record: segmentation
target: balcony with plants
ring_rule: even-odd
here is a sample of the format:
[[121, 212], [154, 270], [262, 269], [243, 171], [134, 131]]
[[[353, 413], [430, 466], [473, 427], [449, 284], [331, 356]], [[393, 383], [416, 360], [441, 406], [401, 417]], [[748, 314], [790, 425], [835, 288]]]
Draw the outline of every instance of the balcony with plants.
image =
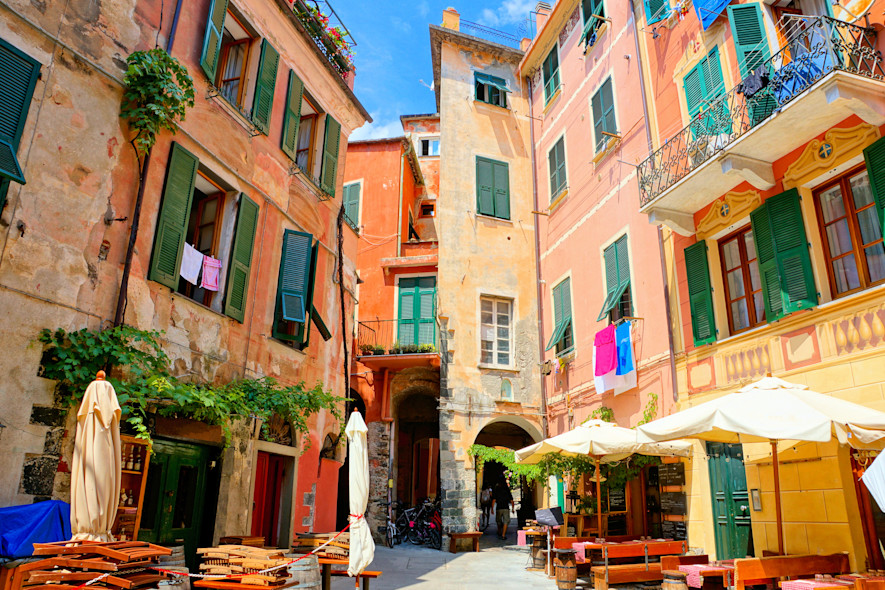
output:
[[359, 321], [355, 355], [365, 364], [384, 366], [390, 368], [399, 368], [422, 364], [438, 366], [440, 357], [434, 319], [420, 320], [375, 319]]
[[758, 189], [767, 190], [775, 185], [772, 163], [827, 129], [852, 115], [857, 115], [868, 123], [881, 124], [884, 92], [882, 57], [876, 47], [876, 34], [873, 28], [851, 24], [828, 17], [789, 16], [779, 25], [785, 42], [774, 55], [753, 69], [762, 86], [749, 93], [741, 83], [707, 103], [691, 121], [639, 165], [640, 209], [649, 215], [652, 221], [664, 223], [685, 234], [694, 233], [690, 216], [705, 205], [745, 180]]
[[356, 43], [351, 34], [329, 2], [322, 0], [293, 0], [292, 9], [295, 15], [305, 28], [319, 50], [342, 77], [346, 77], [354, 68], [353, 62]]

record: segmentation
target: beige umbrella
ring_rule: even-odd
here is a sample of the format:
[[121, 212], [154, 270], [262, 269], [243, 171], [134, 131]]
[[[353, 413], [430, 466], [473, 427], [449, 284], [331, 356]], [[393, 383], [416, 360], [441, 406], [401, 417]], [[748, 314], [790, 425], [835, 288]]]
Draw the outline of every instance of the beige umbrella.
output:
[[87, 388], [78, 412], [71, 480], [71, 520], [72, 540], [111, 541], [110, 531], [115, 518], [119, 502], [121, 483], [121, 447], [119, 425], [121, 410], [113, 386], [104, 379], [105, 371], [99, 371], [96, 379]]
[[783, 531], [777, 451], [777, 441], [782, 440], [828, 442], [835, 436], [840, 443], [859, 448], [881, 445], [885, 440], [885, 413], [827, 395], [808, 390], [807, 386], [792, 383], [773, 377], [766, 377], [735, 392], [681, 411], [638, 427], [639, 440], [657, 442], [680, 438], [692, 438], [715, 442], [736, 443], [770, 442], [772, 451], [775, 492], [775, 504], [779, 553], [783, 554]]
[[367, 440], [367, 428], [363, 419], [358, 411], [353, 411], [348, 421], [345, 431], [348, 442], [350, 531], [349, 563], [347, 572], [349, 576], [358, 576], [373, 561], [375, 546], [365, 516], [365, 511], [368, 503], [369, 483]]
[[600, 463], [619, 461], [633, 454], [641, 454], [657, 456], [691, 456], [692, 444], [681, 441], [655, 442], [638, 442], [636, 431], [599, 420], [590, 420], [569, 431], [516, 451], [515, 456], [517, 462], [525, 464], [537, 464], [549, 453], [555, 453], [567, 456], [589, 456], [594, 458], [596, 463], [597, 529], [602, 535]]

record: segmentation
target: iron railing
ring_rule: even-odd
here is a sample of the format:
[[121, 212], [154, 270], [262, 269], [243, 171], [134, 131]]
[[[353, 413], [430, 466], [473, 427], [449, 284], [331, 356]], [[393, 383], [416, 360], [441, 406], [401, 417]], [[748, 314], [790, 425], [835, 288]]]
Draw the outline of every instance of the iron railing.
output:
[[460, 31], [475, 37], [517, 49], [520, 49], [520, 39], [515, 36], [508, 33], [479, 24], [464, 20], [460, 20]]
[[305, 27], [316, 45], [342, 77], [353, 69], [353, 48], [357, 45], [351, 34], [327, 0], [295, 0], [292, 4], [293, 12]]
[[772, 57], [764, 62], [754, 71], [761, 74], [762, 88], [753, 93], [745, 91], [742, 83], [709, 103], [686, 126], [639, 165], [640, 205], [644, 207], [741, 136], [762, 123], [832, 71], [842, 71], [878, 80], [883, 78], [882, 58], [875, 46], [875, 31], [871, 28], [865, 28], [827, 17], [794, 16], [784, 46]]
[[436, 352], [438, 350], [435, 325], [435, 319], [402, 321], [394, 319], [390, 320], [367, 320], [358, 322], [358, 356], [375, 355], [392, 355]]

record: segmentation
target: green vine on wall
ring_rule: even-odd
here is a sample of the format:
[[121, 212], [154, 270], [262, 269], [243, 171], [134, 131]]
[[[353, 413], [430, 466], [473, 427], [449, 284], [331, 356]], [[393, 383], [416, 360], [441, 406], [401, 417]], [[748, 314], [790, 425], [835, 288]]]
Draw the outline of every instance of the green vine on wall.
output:
[[655, 419], [657, 415], [657, 409], [658, 397], [657, 393], [651, 392], [650, 391], [648, 400], [643, 411], [643, 417], [637, 425], [643, 425]]
[[99, 370], [112, 366], [107, 378], [115, 388], [124, 419], [140, 439], [151, 440], [146, 421], [147, 415], [151, 410], [162, 416], [185, 417], [222, 427], [226, 440], [230, 440], [230, 425], [234, 420], [252, 417], [263, 420], [263, 429], [275, 413], [288, 421], [296, 435], [301, 435], [304, 449], [310, 446], [308, 419], [312, 415], [326, 409], [343, 425], [341, 403], [344, 399], [325, 390], [320, 382], [309, 389], [304, 382], [288, 386], [282, 385], [272, 378], [242, 379], [221, 385], [186, 383], [171, 375], [169, 359], [159, 344], [160, 332], [138, 330], [125, 324], [102, 331], [81, 330], [73, 332], [44, 329], [37, 340], [44, 345], [41, 376], [57, 381], [58, 404], [72, 408], [80, 403], [87, 387]]
[[615, 422], [613, 410], [609, 407], [605, 406], [601, 406], [593, 410], [589, 418], [585, 422], [593, 419], [597, 419], [606, 422], [614, 423]]

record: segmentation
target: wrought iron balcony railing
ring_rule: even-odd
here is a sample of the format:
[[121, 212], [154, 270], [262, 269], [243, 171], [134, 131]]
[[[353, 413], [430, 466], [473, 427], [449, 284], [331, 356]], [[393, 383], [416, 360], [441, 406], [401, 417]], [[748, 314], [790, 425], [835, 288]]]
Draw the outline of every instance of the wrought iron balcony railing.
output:
[[877, 80], [883, 79], [882, 57], [875, 45], [876, 40], [874, 30], [826, 17], [799, 16], [791, 25], [786, 44], [772, 57], [753, 71], [762, 75], [756, 79], [761, 87], [754, 92], [746, 90], [743, 83], [711, 101], [696, 115], [688, 125], [668, 140], [639, 165], [640, 205], [645, 206], [740, 137], [765, 121], [806, 90], [833, 71], [842, 71]]
[[514, 35], [480, 24], [461, 19], [460, 22], [460, 31], [469, 35], [495, 43], [517, 49], [520, 49], [520, 39]]
[[432, 353], [438, 351], [434, 318], [416, 320], [367, 320], [358, 322], [358, 356], [377, 355], [392, 355], [422, 353]]
[[[353, 48], [357, 45], [351, 34], [327, 0], [293, 0], [292, 7], [293, 12], [305, 27], [312, 38], [315, 44], [337, 71], [344, 76], [353, 69]], [[319, 4], [325, 5], [322, 9]]]

